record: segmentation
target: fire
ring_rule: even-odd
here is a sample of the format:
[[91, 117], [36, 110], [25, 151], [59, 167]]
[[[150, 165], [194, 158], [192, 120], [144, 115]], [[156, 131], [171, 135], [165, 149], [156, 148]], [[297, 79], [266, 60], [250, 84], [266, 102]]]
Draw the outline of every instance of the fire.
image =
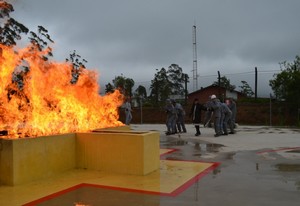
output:
[[[97, 128], [113, 127], [123, 125], [119, 120], [118, 107], [122, 105], [123, 101], [123, 96], [117, 89], [114, 93], [103, 96], [98, 94], [99, 88], [97, 81], [98, 74], [94, 71], [83, 69], [76, 84], [71, 84], [71, 64], [67, 63], [59, 63], [51, 61], [45, 61], [40, 57], [45, 53], [31, 47], [27, 47], [15, 52], [12, 48], [0, 45], [0, 130], [8, 130], [9, 133], [7, 137], [12, 138], [41, 136], [60, 133], [79, 132], [85, 132]], [[15, 80], [17, 74], [21, 74], [22, 78], [21, 85]], [[28, 67], [29, 71], [24, 72], [20, 65]]]

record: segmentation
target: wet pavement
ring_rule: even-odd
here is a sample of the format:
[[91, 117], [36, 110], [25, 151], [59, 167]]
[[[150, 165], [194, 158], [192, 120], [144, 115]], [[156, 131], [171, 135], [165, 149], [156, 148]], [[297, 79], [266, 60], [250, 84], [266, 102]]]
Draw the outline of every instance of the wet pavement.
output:
[[[257, 127], [238, 126], [236, 135], [222, 136], [217, 138], [213, 137], [213, 130], [210, 128], [201, 128], [202, 135], [198, 137], [193, 136], [193, 125], [188, 126], [189, 132], [186, 134], [167, 136], [163, 135], [164, 126], [157, 125], [157, 131], [161, 131], [161, 148], [172, 148], [177, 150], [165, 156], [166, 159], [187, 160], [218, 162], [222, 163], [218, 167], [198, 181], [182, 193], [175, 197], [160, 197], [160, 203], [156, 205], [164, 206], [171, 205], [200, 205], [211, 206], [228, 205], [232, 206], [249, 205], [270, 205], [274, 206], [293, 205], [300, 205], [300, 129]], [[132, 127], [137, 129], [144, 129], [142, 127], [137, 125]], [[150, 129], [154, 126], [146, 125], [144, 128]]]
[[[278, 128], [246, 126], [238, 126], [236, 134], [225, 136], [215, 138], [212, 128], [201, 128], [202, 135], [195, 138], [193, 125], [187, 125], [187, 133], [165, 136], [165, 125], [141, 124], [143, 125], [131, 125], [131, 129], [145, 131], [154, 130], [160, 132], [160, 147], [163, 149], [173, 149], [173, 151], [162, 156], [161, 159], [172, 160], [182, 160], [208, 162], [219, 162], [219, 166], [208, 172], [176, 196], [169, 196], [137, 192], [125, 190], [115, 190], [110, 188], [89, 186], [85, 187], [79, 187], [74, 190], [70, 190], [62, 193], [55, 198], [40, 203], [37, 205], [87, 205], [94, 206], [98, 205], [113, 206], [117, 205], [128, 206], [216, 206], [224, 205], [233, 206], [262, 206], [266, 205], [279, 206], [296, 206], [300, 205], [300, 130], [295, 128]], [[29, 187], [33, 189], [39, 183], [31, 183]], [[86, 180], [94, 178], [94, 176], [87, 176]], [[13, 188], [10, 187], [9, 190], [17, 190], [17, 187]], [[68, 181], [64, 179], [56, 182]], [[75, 176], [72, 172], [69, 176]], [[95, 176], [99, 176], [96, 172]]]

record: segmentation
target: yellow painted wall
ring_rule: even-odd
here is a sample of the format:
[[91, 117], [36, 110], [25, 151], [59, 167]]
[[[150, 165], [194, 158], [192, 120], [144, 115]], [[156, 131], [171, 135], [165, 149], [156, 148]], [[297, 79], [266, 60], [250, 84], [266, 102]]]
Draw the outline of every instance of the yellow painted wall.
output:
[[[6, 156], [10, 156], [9, 159], [11, 168], [3, 178], [1, 173], [1, 182], [8, 185], [15, 185], [24, 183], [43, 178], [48, 177], [59, 174], [62, 172], [75, 168], [75, 134], [62, 134], [64, 135], [47, 136], [43, 137], [31, 138], [26, 138], [9, 140], [11, 145], [10, 150]], [[3, 160], [1, 156], [1, 166], [3, 162]], [[8, 162], [8, 160], [4, 160], [4, 162]]]
[[145, 175], [159, 169], [159, 133], [155, 132], [136, 132], [125, 129], [126, 130], [108, 130], [91, 133], [65, 134], [33, 138], [11, 139], [0, 139], [0, 184], [9, 185], [17, 185], [48, 177], [54, 176], [71, 169], [80, 168], [84, 168], [94, 170], [99, 170], [117, 173], [137, 175]]
[[0, 139], [0, 184], [11, 184], [13, 180], [13, 175], [12, 177], [13, 169], [13, 163], [12, 165], [13, 159], [13, 145], [11, 140], [4, 139]]
[[138, 175], [145, 175], [158, 169], [159, 167], [159, 134], [155, 132], [136, 132], [128, 131], [130, 132], [112, 131], [103, 131], [105, 132], [89, 133], [77, 133], [77, 167], [118, 173]]

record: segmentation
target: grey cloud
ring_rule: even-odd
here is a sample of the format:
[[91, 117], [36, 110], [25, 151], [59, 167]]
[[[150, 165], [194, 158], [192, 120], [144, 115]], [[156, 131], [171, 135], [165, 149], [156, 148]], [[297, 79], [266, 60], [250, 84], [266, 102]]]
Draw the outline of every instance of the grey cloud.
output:
[[285, 60], [292, 61], [299, 52], [300, 29], [298, 26], [300, 1], [296, 0], [225, 0], [221, 1], [215, 0], [154, 0], [150, 1], [134, 0], [87, 0], [83, 1], [75, 0], [28, 0], [12, 2], [15, 8], [14, 17], [34, 30], [38, 24], [48, 29], [50, 34], [56, 43], [54, 52], [57, 59], [64, 59], [71, 51], [75, 50], [88, 60], [88, 67], [97, 68], [100, 73], [101, 82], [107, 83], [115, 76], [123, 73], [137, 82], [144, 81], [150, 82], [156, 69], [167, 67], [173, 63], [178, 63], [192, 78], [192, 27], [195, 21], [197, 28], [198, 64], [200, 73], [216, 73], [220, 68], [224, 68], [225, 72], [245, 72], [257, 65], [267, 68], [279, 68], [278, 63]]

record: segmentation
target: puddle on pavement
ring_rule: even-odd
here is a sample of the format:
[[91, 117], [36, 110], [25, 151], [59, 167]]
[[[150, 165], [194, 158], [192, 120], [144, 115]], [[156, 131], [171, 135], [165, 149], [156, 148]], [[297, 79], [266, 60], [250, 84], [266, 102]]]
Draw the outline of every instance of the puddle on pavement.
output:
[[286, 153], [300, 153], [300, 149], [296, 149], [298, 150], [294, 150], [286, 151]]
[[281, 164], [276, 164], [275, 167], [278, 171], [287, 172], [300, 172], [300, 164], [289, 164], [279, 163]]
[[[180, 147], [180, 150], [183, 151], [189, 151], [190, 154], [195, 157], [200, 157], [205, 155], [209, 153], [216, 153], [220, 152], [220, 149], [225, 146], [221, 144], [210, 143], [208, 142], [203, 142], [198, 140], [188, 139], [184, 139], [186, 140], [176, 138], [172, 138], [168, 137], [170, 138], [165, 138], [160, 140], [160, 145], [164, 147], [171, 148], [175, 147]], [[171, 158], [175, 158], [173, 157], [177, 155], [175, 154], [173, 154]], [[182, 157], [177, 157], [180, 158]], [[233, 157], [228, 157], [231, 158]]]
[[205, 143], [196, 143], [194, 147], [195, 150], [199, 152], [197, 153], [195, 153], [194, 156], [200, 156], [204, 153], [215, 153], [219, 152], [221, 147], [223, 147], [225, 146], [221, 144]]

